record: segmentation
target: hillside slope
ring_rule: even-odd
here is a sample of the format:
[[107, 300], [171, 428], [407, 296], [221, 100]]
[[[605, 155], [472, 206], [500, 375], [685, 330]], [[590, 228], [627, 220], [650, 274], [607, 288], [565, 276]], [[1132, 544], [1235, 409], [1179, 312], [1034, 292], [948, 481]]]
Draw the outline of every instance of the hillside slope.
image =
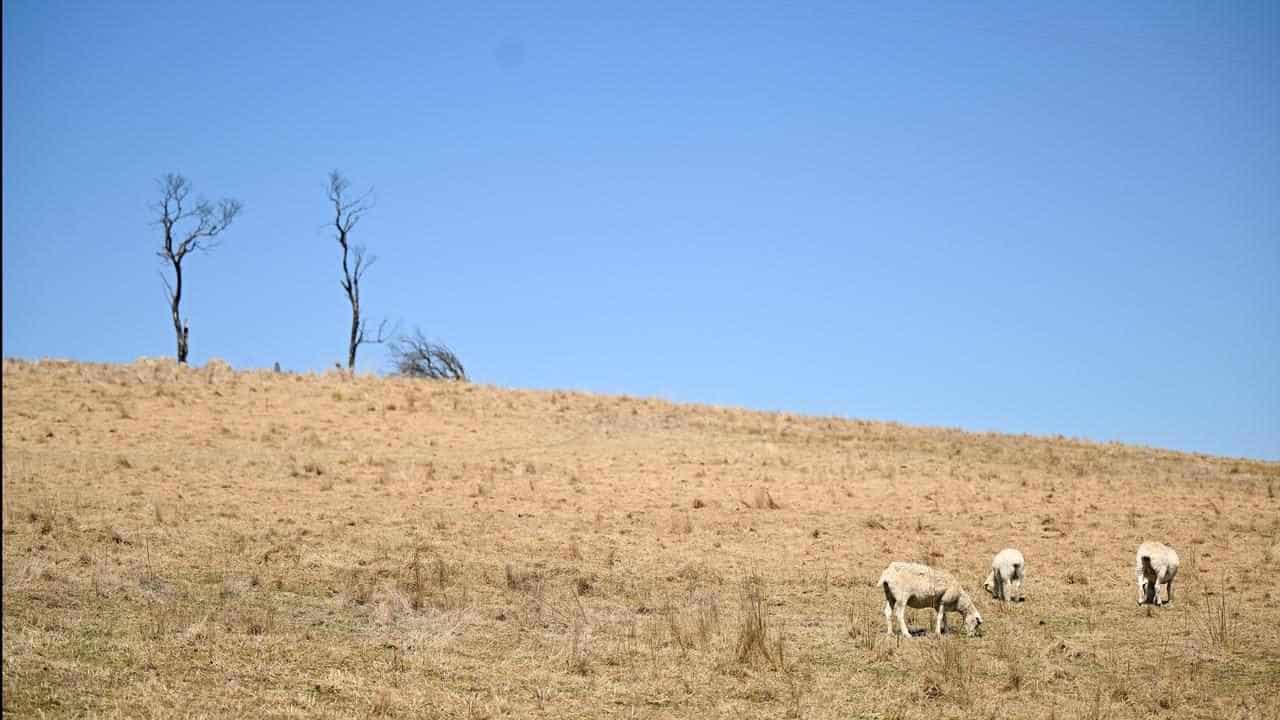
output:
[[[218, 362], [193, 370], [160, 360], [114, 365], [5, 360], [3, 373], [4, 711], [18, 716], [181, 717], [947, 717], [1150, 717], [1280, 717], [1280, 590], [1280, 466], [1131, 447], [674, 404], [657, 400], [363, 377], [236, 372]], [[959, 575], [985, 616], [982, 638], [885, 639], [878, 573], [896, 559], [925, 561]], [[1143, 539], [1162, 539], [1183, 556], [1172, 609], [1135, 608], [1134, 550]], [[980, 583], [996, 550], [1021, 547], [1028, 562], [1027, 603], [1005, 608], [983, 595]], [[926, 628], [933, 613], [913, 610], [912, 625]]]

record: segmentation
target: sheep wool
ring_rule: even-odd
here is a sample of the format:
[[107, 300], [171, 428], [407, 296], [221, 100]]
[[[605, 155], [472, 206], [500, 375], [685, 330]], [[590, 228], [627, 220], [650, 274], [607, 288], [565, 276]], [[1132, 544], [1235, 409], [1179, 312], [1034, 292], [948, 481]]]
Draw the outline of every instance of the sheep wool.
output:
[[1025, 571], [1025, 561], [1021, 552], [1013, 548], [1005, 548], [995, 555], [992, 562], [992, 569], [984, 581], [983, 588], [997, 600], [1024, 601], [1023, 582]]
[[[1177, 573], [1179, 565], [1178, 554], [1170, 547], [1157, 541], [1142, 542], [1137, 551], [1135, 563], [1138, 592], [1138, 605], [1150, 604], [1158, 606], [1169, 606], [1173, 601], [1173, 580]], [[1162, 602], [1159, 597], [1158, 588], [1160, 584], [1165, 585], [1166, 599]]]
[[956, 578], [948, 573], [918, 563], [892, 562], [880, 576], [879, 585], [883, 589], [886, 599], [884, 610], [889, 635], [894, 635], [893, 618], [896, 614], [901, 634], [905, 637], [911, 636], [904, 617], [906, 607], [918, 608], [932, 608], [936, 611], [935, 632], [941, 634], [946, 628], [945, 615], [946, 611], [957, 611], [963, 616], [966, 632], [972, 634], [977, 631], [983, 620], [975, 605]]

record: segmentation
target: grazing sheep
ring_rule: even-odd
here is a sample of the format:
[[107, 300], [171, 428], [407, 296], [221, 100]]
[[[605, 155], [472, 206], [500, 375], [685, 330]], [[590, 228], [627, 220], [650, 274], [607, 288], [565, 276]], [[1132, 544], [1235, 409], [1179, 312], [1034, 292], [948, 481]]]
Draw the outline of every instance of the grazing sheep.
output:
[[982, 622], [982, 618], [970, 597], [952, 575], [917, 563], [893, 562], [883, 571], [878, 583], [883, 589], [886, 599], [884, 611], [889, 636], [894, 634], [892, 619], [895, 613], [903, 637], [911, 637], [904, 615], [906, 607], [919, 608], [933, 608], [936, 613], [935, 633], [941, 634], [945, 629], [945, 612], [949, 610], [960, 612], [964, 618], [966, 633], [971, 634], [977, 631]]
[[1025, 598], [1022, 587], [1025, 569], [1025, 562], [1022, 554], [1019, 550], [1007, 547], [994, 556], [992, 563], [992, 569], [984, 581], [983, 586], [995, 599], [1022, 602]]
[[[1136, 576], [1139, 595], [1137, 605], [1150, 604], [1158, 606], [1172, 604], [1173, 600], [1172, 583], [1179, 566], [1178, 554], [1170, 547], [1160, 542], [1146, 541], [1139, 546], [1136, 556]], [[1159, 598], [1158, 584], [1164, 584], [1166, 589], [1166, 600], [1162, 603]]]

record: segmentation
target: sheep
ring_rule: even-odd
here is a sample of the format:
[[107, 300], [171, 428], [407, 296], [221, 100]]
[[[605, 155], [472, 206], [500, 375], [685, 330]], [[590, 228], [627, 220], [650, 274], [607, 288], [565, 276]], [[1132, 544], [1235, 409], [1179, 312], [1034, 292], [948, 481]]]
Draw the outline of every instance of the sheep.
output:
[[[1136, 555], [1136, 577], [1138, 589], [1137, 605], [1151, 604], [1158, 606], [1167, 606], [1173, 603], [1172, 583], [1180, 565], [1177, 553], [1170, 547], [1157, 541], [1146, 541], [1139, 546]], [[1164, 584], [1166, 589], [1166, 600], [1162, 603], [1159, 598], [1158, 584]]]
[[993, 557], [992, 568], [983, 583], [984, 589], [996, 599], [1003, 600], [1012, 600], [1018, 602], [1025, 600], [1022, 586], [1025, 570], [1025, 562], [1022, 554], [1019, 550], [1012, 548], [1005, 548]]
[[935, 632], [940, 635], [945, 629], [945, 611], [951, 610], [960, 612], [964, 618], [966, 632], [971, 635], [978, 631], [983, 620], [975, 604], [952, 575], [917, 563], [893, 562], [883, 571], [878, 583], [883, 590], [886, 598], [884, 610], [888, 635], [893, 636], [893, 617], [895, 613], [903, 637], [911, 637], [904, 615], [906, 607], [919, 608], [933, 608], [936, 613]]

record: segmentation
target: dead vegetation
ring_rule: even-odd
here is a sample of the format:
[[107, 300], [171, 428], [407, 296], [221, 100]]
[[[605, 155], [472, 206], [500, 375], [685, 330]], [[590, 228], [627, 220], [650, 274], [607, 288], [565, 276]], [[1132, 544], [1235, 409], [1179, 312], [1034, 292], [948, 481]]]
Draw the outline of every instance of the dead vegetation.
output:
[[[349, 375], [235, 372], [220, 362], [196, 369], [154, 359], [118, 366], [9, 360], [4, 362], [3, 589], [3, 712], [24, 716], [423, 717], [1001, 717], [1274, 717], [1280, 709], [1274, 670], [1280, 631], [1280, 593], [1255, 578], [1280, 566], [1279, 465], [1120, 446], [673, 404], [654, 400]], [[888, 560], [918, 558], [955, 573], [981, 605], [984, 637], [886, 638], [877, 576]], [[1175, 607], [1145, 611], [1134, 608], [1133, 547], [1157, 536], [1186, 556]], [[1036, 566], [1024, 605], [1005, 607], [977, 593], [993, 552], [1015, 541]], [[932, 611], [916, 610], [908, 623], [924, 628]]]

